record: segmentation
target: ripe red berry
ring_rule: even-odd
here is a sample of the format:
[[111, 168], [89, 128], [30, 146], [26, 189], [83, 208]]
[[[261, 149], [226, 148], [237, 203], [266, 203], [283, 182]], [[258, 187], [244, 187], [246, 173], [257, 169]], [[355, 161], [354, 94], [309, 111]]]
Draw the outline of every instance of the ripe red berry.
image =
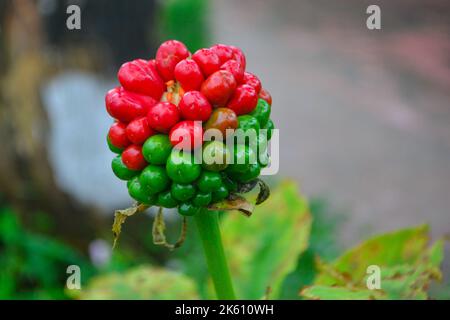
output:
[[126, 133], [129, 140], [133, 143], [139, 145], [143, 144], [147, 139], [149, 137], [155, 134], [155, 131], [149, 127], [148, 121], [147, 117], [142, 117], [134, 120], [130, 122], [126, 128]]
[[156, 56], [156, 63], [157, 69], [159, 73], [165, 81], [174, 80], [174, 70], [177, 63], [189, 56], [189, 52], [185, 45], [179, 41], [175, 40], [169, 40], [161, 44], [157, 51]]
[[169, 138], [172, 145], [178, 149], [188, 150], [192, 150], [201, 147], [203, 139], [203, 130], [201, 122], [197, 121], [186, 120], [178, 123], [172, 128], [169, 134]]
[[231, 47], [223, 44], [214, 44], [210, 49], [219, 57], [220, 63], [221, 65], [233, 58], [234, 54], [234, 53]]
[[244, 84], [237, 87], [230, 101], [227, 106], [229, 108], [233, 110], [238, 116], [252, 112], [255, 108], [257, 104], [258, 100], [258, 96], [255, 89], [251, 85]]
[[212, 107], [206, 97], [201, 93], [197, 91], [191, 91], [185, 93], [182, 97], [178, 105], [181, 115], [182, 119], [190, 120], [207, 121], [212, 113]]
[[178, 122], [180, 118], [178, 108], [173, 104], [169, 102], [158, 102], [154, 107], [149, 110], [147, 117], [149, 126], [153, 129], [160, 132], [165, 133], [169, 132], [172, 127]]
[[204, 78], [199, 66], [194, 60], [188, 59], [184, 59], [177, 64], [174, 71], [175, 78], [181, 85], [184, 91], [199, 90]]
[[233, 53], [233, 59], [239, 62], [244, 69], [245, 71], [246, 65], [246, 59], [244, 54], [240, 48], [233, 46], [228, 46], [232, 49]]
[[258, 77], [257, 78], [254, 74], [247, 72], [245, 72], [244, 75], [242, 82], [243, 84], [247, 84], [255, 88], [256, 92], [259, 94], [260, 91], [262, 86], [261, 87], [261, 82]]
[[192, 59], [197, 62], [204, 76], [207, 77], [219, 69], [220, 65], [221, 65], [219, 57], [210, 49], [204, 48], [198, 50], [192, 55]]
[[264, 100], [270, 105], [272, 105], [272, 98], [270, 94], [266, 89], [262, 88], [259, 94], [259, 97]]
[[142, 147], [137, 145], [131, 145], [125, 149], [122, 154], [122, 160], [126, 167], [131, 170], [142, 170], [147, 164], [147, 163], [144, 158], [142, 152]]
[[114, 118], [122, 122], [127, 123], [138, 117], [144, 116], [149, 112], [147, 111], [156, 104], [156, 100], [151, 97], [135, 93], [128, 91], [121, 87], [116, 87], [118, 88], [111, 89], [107, 94], [105, 98], [106, 107], [109, 114]]
[[150, 96], [155, 99], [159, 100], [165, 89], [164, 83], [153, 64], [151, 62], [141, 59], [137, 59], [123, 64], [119, 70], [118, 75], [119, 81], [124, 88], [130, 91]]
[[154, 70], [157, 70], [156, 61], [155, 59], [150, 59], [152, 60], [148, 60], [149, 65], [150, 65], [154, 68], [156, 69]]
[[243, 79], [245, 70], [238, 61], [232, 60], [230, 60], [226, 62], [220, 67], [220, 70], [224, 70], [228, 71], [232, 73], [237, 83], [241, 83]]
[[236, 81], [233, 76], [229, 71], [219, 70], [209, 76], [203, 83], [201, 87], [201, 92], [209, 101], [209, 102], [215, 106], [225, 106], [231, 96], [233, 92], [236, 88]]
[[116, 147], [120, 149], [123, 149], [127, 147], [131, 143], [126, 134], [126, 129], [127, 125], [121, 122], [116, 122], [111, 125], [111, 126], [108, 133], [108, 137], [111, 144]]

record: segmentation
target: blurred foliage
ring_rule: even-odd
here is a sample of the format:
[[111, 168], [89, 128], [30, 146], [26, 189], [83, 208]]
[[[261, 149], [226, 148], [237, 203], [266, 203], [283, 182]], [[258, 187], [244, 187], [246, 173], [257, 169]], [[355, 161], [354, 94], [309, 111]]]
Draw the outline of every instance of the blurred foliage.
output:
[[83, 275], [87, 280], [94, 271], [85, 258], [73, 249], [52, 238], [27, 231], [20, 224], [16, 213], [8, 207], [2, 207], [0, 213], [0, 299], [60, 299], [65, 298], [64, 289], [67, 276], [66, 271], [67, 266], [74, 264], [79, 265], [83, 271]]
[[210, 39], [210, 31], [209, 24], [207, 19], [208, 15], [208, 0], [168, 0], [160, 2], [160, 10], [158, 14], [158, 28], [161, 40], [176, 39], [181, 41], [186, 44], [190, 51], [193, 52], [203, 47], [207, 47]]
[[[316, 265], [319, 271], [313, 285], [304, 289], [301, 295], [313, 299], [428, 299], [427, 290], [432, 280], [441, 280], [442, 276], [440, 268], [443, 258], [443, 240], [436, 241], [431, 247], [427, 248], [429, 241], [429, 233], [427, 225], [414, 228], [406, 229], [374, 237], [351, 249], [331, 263], [316, 261]], [[372, 265], [380, 267], [381, 289], [373, 290], [367, 290], [367, 268]]]
[[282, 281], [288, 273], [295, 269], [298, 256], [307, 248], [311, 224], [311, 218], [305, 198], [299, 192], [295, 183], [291, 181], [284, 181], [277, 187], [268, 200], [256, 208], [251, 218], [232, 213], [225, 216], [222, 225], [223, 242], [228, 254], [228, 258], [235, 285], [237, 296], [247, 299], [261, 299], [269, 286], [271, 290], [269, 298], [278, 298]]
[[317, 273], [315, 261], [315, 256], [320, 256], [323, 260], [328, 261], [338, 256], [339, 250], [336, 240], [338, 236], [337, 232], [340, 225], [343, 221], [345, 217], [343, 213], [333, 210], [328, 202], [322, 198], [312, 198], [309, 203], [309, 209], [313, 219], [310, 234], [309, 245], [306, 251], [299, 255], [297, 263], [296, 269], [287, 276], [284, 281], [280, 297], [282, 299], [301, 299], [302, 297], [298, 295], [299, 288], [312, 284]]
[[95, 278], [86, 289], [82, 290], [78, 298], [83, 299], [95, 300], [104, 299], [128, 299], [132, 300], [151, 299], [157, 300], [170, 299], [198, 299], [195, 283], [189, 278], [182, 274], [164, 269], [145, 265], [131, 269], [126, 272], [103, 275]]
[[94, 276], [104, 273], [113, 272], [122, 272], [136, 265], [147, 263], [151, 260], [148, 256], [139, 254], [136, 250], [127, 246], [121, 250], [116, 250], [110, 260], [105, 265], [96, 267], [91, 262], [87, 256], [76, 249], [62, 242], [54, 236], [50, 236], [52, 225], [51, 217], [43, 213], [38, 212], [34, 213], [35, 218], [31, 227], [32, 232], [29, 225], [26, 229], [22, 224], [16, 211], [0, 203], [0, 299], [65, 299], [73, 296], [73, 291], [65, 290], [67, 277], [70, 275], [66, 273], [68, 265], [78, 265], [81, 270], [82, 287]]

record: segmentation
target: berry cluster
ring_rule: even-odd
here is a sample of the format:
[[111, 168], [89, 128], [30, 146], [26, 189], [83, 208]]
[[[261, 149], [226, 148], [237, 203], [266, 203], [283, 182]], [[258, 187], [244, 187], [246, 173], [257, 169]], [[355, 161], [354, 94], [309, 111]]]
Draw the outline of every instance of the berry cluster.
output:
[[[267, 128], [267, 135], [257, 135], [258, 150], [263, 149], [267, 156], [267, 141], [271, 136], [274, 124], [270, 119], [271, 97], [268, 91], [263, 88], [259, 79], [254, 75], [245, 71], [246, 59], [242, 51], [237, 47], [219, 44], [190, 53], [184, 44], [173, 39], [161, 44], [154, 60], [137, 59], [123, 64], [118, 73], [118, 79], [121, 85], [109, 91], [105, 99], [107, 111], [115, 120], [108, 132], [107, 139], [110, 150], [119, 155], [112, 160], [112, 170], [119, 179], [126, 180], [130, 196], [141, 203], [169, 208], [177, 207], [180, 215], [193, 215], [201, 208], [222, 200], [238, 190], [239, 184], [253, 181], [259, 176], [261, 168], [267, 165], [267, 157], [251, 164], [248, 160], [253, 150], [247, 143], [235, 144], [232, 151], [224, 142], [236, 129], [262, 131]], [[204, 141], [205, 134], [211, 128], [223, 135], [213, 141]], [[196, 161], [195, 151], [199, 151], [203, 161]]]

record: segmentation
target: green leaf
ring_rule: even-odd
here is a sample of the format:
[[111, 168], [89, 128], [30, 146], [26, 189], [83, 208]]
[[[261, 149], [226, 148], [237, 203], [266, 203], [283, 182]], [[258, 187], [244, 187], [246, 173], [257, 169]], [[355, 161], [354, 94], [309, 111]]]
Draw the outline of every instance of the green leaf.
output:
[[315, 259], [316, 253], [309, 248], [303, 253], [302, 253], [298, 259], [297, 264], [296, 270], [295, 270], [286, 276], [283, 282], [282, 290], [279, 299], [301, 299], [298, 295], [299, 288], [302, 288], [312, 284], [315, 278], [317, 273], [317, 269]]
[[113, 273], [97, 277], [92, 280], [87, 287], [82, 289], [80, 293], [79, 299], [92, 300], [119, 299], [145, 300], [149, 299], [156, 300], [177, 299], [198, 299], [195, 283], [189, 278], [179, 273], [160, 268], [145, 265], [130, 270], [123, 273]]
[[311, 223], [311, 218], [305, 198], [301, 196], [295, 183], [290, 181], [285, 181], [278, 186], [268, 200], [255, 208], [253, 216], [249, 218], [239, 215], [225, 214], [222, 223], [222, 231], [224, 246], [226, 250], [238, 297], [244, 299], [259, 299], [263, 297], [270, 286], [271, 291], [269, 298], [274, 299], [278, 297], [282, 281], [296, 266], [297, 258], [307, 247]]

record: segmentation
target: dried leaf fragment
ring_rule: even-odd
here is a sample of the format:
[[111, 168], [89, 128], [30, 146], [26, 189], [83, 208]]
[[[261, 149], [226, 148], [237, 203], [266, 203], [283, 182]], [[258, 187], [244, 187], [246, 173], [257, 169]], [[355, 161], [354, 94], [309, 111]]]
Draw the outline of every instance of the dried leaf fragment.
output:
[[161, 245], [169, 249], [169, 250], [173, 250], [180, 247], [184, 242], [186, 237], [187, 229], [187, 221], [186, 217], [183, 217], [183, 221], [180, 235], [178, 240], [173, 244], [168, 243], [165, 234], [165, 223], [163, 213], [163, 209], [161, 206], [154, 220], [152, 229], [153, 243], [156, 245]]
[[112, 231], [114, 236], [113, 249], [114, 249], [116, 245], [120, 235], [122, 226], [126, 219], [127, 218], [137, 213], [142, 212], [149, 208], [149, 206], [147, 205], [142, 204], [138, 203], [134, 203], [132, 207], [120, 210], [116, 210], [115, 212], [113, 225], [112, 227]]
[[266, 200], [267, 200], [270, 195], [270, 189], [266, 183], [262, 180], [261, 179], [257, 179], [258, 184], [260, 189], [255, 204], [258, 205], [262, 203]]
[[254, 209], [254, 205], [250, 203], [243, 197], [239, 195], [233, 194], [231, 194], [228, 199], [215, 203], [212, 204], [208, 206], [208, 210], [218, 210], [222, 211], [237, 210], [243, 213], [248, 217], [250, 217]]

